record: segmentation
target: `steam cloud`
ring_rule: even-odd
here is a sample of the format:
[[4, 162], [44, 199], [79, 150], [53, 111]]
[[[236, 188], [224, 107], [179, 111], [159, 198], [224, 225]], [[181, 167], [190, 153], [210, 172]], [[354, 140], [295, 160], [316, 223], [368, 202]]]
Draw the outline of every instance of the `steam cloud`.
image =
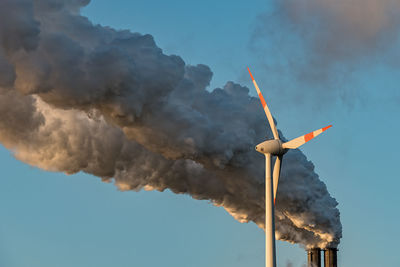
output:
[[[180, 57], [164, 55], [151, 36], [94, 25], [79, 13], [79, 9], [90, 2], [82, 0], [0, 0], [0, 143], [13, 151], [18, 159], [43, 169], [71, 174], [81, 171], [95, 175], [106, 181], [113, 180], [120, 190], [170, 190], [175, 193], [190, 194], [194, 199], [209, 200], [217, 206], [222, 206], [240, 222], [254, 221], [260, 227], [264, 227], [264, 158], [254, 151], [254, 145], [264, 140], [267, 124], [258, 99], [249, 96], [248, 89], [232, 82], [211, 91], [205, 90], [213, 75], [206, 65], [187, 66]], [[284, 162], [276, 209], [276, 234], [279, 239], [311, 247], [337, 246], [342, 235], [337, 201], [330, 196], [325, 185], [314, 171], [314, 165], [298, 150], [288, 152]]]
[[[319, 102], [332, 102], [332, 99], [342, 98], [345, 102], [351, 98], [354, 103], [354, 97], [362, 95], [360, 88], [364, 86], [348, 86], [353, 81], [352, 76], [357, 70], [364, 68], [370, 68], [380, 64], [398, 68], [399, 56], [400, 19], [398, 15], [400, 11], [400, 1], [396, 0], [292, 0], [276, 1], [272, 0], [273, 10], [259, 16], [257, 26], [252, 40], [251, 47], [256, 53], [260, 53], [267, 61], [266, 66], [270, 73], [274, 71], [280, 82], [289, 76], [296, 80], [296, 85], [303, 83], [302, 91], [311, 90], [307, 96], [317, 94]], [[279, 86], [280, 90], [286, 86]]]

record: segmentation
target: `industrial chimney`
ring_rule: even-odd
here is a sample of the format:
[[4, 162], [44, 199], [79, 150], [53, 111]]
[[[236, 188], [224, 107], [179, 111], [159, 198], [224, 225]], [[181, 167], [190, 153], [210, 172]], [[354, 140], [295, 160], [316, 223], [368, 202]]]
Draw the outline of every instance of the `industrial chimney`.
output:
[[308, 259], [308, 267], [321, 267], [321, 249], [319, 248], [313, 248], [308, 250], [307, 249]]
[[324, 266], [327, 267], [337, 267], [337, 248], [328, 248], [324, 250]]

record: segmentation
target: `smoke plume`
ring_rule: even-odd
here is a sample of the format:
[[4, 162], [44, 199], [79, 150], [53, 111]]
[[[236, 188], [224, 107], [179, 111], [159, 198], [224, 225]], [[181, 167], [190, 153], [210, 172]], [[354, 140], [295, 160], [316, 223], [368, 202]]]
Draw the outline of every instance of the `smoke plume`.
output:
[[[223, 88], [206, 91], [213, 74], [206, 65], [189, 66], [178, 56], [163, 54], [151, 36], [94, 25], [78, 11], [90, 2], [82, 0], [0, 0], [0, 142], [15, 153], [17, 158], [31, 165], [47, 170], [73, 174], [81, 171], [95, 175], [106, 181], [113, 181], [120, 190], [168, 190], [180, 194], [190, 194], [194, 199], [209, 200], [215, 205], [222, 206], [239, 222], [252, 222], [264, 227], [264, 158], [254, 151], [254, 145], [264, 140], [266, 132], [271, 137], [259, 100], [250, 96], [247, 88], [229, 81]], [[330, 196], [325, 185], [314, 171], [314, 165], [298, 150], [293, 150], [285, 158], [277, 201], [276, 217], [277, 237], [282, 240], [301, 244], [308, 247], [317, 246], [321, 247], [337, 245], [341, 236], [341, 225], [336, 200]]]
[[[362, 85], [353, 86], [355, 74], [359, 69], [369, 69], [381, 65], [398, 68], [399, 56], [400, 19], [398, 15], [400, 10], [400, 1], [396, 0], [290, 0], [277, 1], [272, 0], [272, 10], [257, 17], [257, 24], [251, 44], [252, 50], [261, 55], [265, 60], [269, 73], [275, 72], [279, 81], [292, 77], [296, 82], [296, 86], [302, 85], [302, 90], [313, 90], [306, 95], [316, 94], [319, 102], [330, 103], [334, 99], [341, 98], [345, 101], [351, 99], [354, 103], [354, 97], [365, 95], [365, 89]], [[286, 86], [279, 85], [280, 90]]]

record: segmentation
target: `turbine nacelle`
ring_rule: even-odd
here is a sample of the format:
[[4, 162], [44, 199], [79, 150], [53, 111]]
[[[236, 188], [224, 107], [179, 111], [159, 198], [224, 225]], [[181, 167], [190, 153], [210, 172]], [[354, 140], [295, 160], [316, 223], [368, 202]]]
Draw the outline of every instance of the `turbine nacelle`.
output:
[[268, 140], [263, 142], [259, 144], [255, 147], [256, 151], [263, 154], [270, 154], [276, 156], [280, 156], [284, 155], [287, 151], [287, 149], [284, 149], [282, 145], [283, 144], [281, 140], [276, 139], [274, 140]]

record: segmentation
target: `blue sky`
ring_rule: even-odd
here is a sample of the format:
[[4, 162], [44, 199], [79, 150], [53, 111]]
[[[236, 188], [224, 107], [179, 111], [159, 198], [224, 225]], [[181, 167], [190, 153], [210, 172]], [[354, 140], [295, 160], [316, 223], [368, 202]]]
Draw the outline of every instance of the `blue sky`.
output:
[[[280, 128], [288, 139], [332, 123], [334, 127], [301, 149], [314, 162], [317, 172], [339, 204], [343, 229], [343, 238], [339, 248], [339, 266], [400, 266], [400, 258], [396, 252], [397, 245], [400, 196], [397, 192], [400, 184], [397, 168], [399, 143], [395, 140], [400, 128], [397, 117], [399, 113], [398, 70], [378, 60], [360, 61], [346, 79], [346, 83], [334, 83], [341, 92], [349, 92], [351, 98], [332, 93], [321, 93], [320, 85], [315, 85], [314, 91], [292, 77], [281, 81], [279, 76], [271, 74], [265, 66], [268, 57], [264, 57], [252, 46], [261, 15], [271, 11], [273, 2], [267, 1], [236, 2], [228, 1], [157, 1], [95, 0], [82, 11], [94, 22], [117, 28], [152, 34], [166, 54], [178, 54], [189, 64], [203, 63], [211, 67], [214, 74], [211, 88], [222, 86], [229, 80], [244, 84], [254, 91], [245, 68], [250, 65]], [[0, 233], [0, 266], [12, 267], [39, 266], [174, 266], [264, 266], [264, 232], [253, 224], [240, 224], [221, 208], [213, 206], [206, 201], [196, 201], [185, 195], [175, 195], [169, 192], [120, 192], [111, 184], [101, 182], [98, 178], [83, 174], [67, 175], [42, 171], [15, 160], [11, 152], [1, 147], [0, 157], [4, 171], [0, 180], [0, 210], [1, 214]], [[306, 253], [299, 246], [278, 241], [278, 266], [302, 266], [306, 261]], [[301, 94], [303, 98], [298, 99], [287, 96]]]

